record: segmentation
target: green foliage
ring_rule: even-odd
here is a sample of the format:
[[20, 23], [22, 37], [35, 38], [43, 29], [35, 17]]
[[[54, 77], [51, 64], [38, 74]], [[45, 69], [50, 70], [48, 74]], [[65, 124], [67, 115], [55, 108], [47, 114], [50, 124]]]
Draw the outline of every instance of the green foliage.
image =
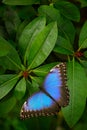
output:
[[87, 1], [85, 0], [78, 0], [76, 1], [80, 2], [82, 8], [85, 7], [87, 7]]
[[4, 13], [4, 17], [3, 17], [5, 25], [6, 28], [9, 35], [13, 38], [15, 37], [15, 33], [16, 33], [19, 26], [21, 22], [21, 21], [16, 11], [15, 12], [12, 8], [8, 7]]
[[60, 36], [58, 38], [55, 46], [54, 49], [55, 52], [63, 54], [68, 54], [66, 55], [72, 54], [74, 50], [73, 49], [72, 44], [70, 44], [70, 42], [66, 39]]
[[[3, 100], [0, 104], [0, 117], [4, 117], [2, 116], [5, 115], [10, 111], [12, 110], [12, 109], [16, 104], [16, 100], [14, 96], [9, 97], [7, 100]], [[9, 108], [9, 106], [10, 106], [10, 107]]]
[[[18, 69], [16, 70], [20, 69], [21, 63], [20, 57], [19, 56], [16, 50], [15, 49], [9, 42], [5, 41], [6, 40], [1, 37], [0, 40], [0, 47], [2, 45], [2, 41], [4, 45], [3, 45], [1, 49], [3, 50], [3, 47], [7, 45], [8, 46], [7, 51], [9, 47], [9, 53], [6, 54], [8, 55], [3, 54], [3, 55], [0, 60], [0, 65], [5, 66], [6, 67], [7, 65], [7, 69], [14, 69], [12, 70]], [[2, 52], [4, 53], [4, 51]]]
[[23, 98], [24, 95], [26, 91], [26, 82], [24, 78], [22, 78], [17, 84], [14, 90], [14, 92], [16, 99], [21, 100], [19, 99]]
[[37, 36], [45, 26], [46, 22], [46, 19], [44, 17], [40, 17], [34, 20], [32, 21], [34, 22], [29, 23], [24, 29], [20, 37], [19, 42], [19, 48], [22, 54], [23, 56], [24, 54], [24, 60], [26, 63], [26, 58], [30, 56], [29, 55], [30, 51], [29, 50], [32, 45], [32, 43]]
[[48, 56], [52, 50], [55, 44], [57, 37], [57, 27], [56, 23], [52, 22], [54, 23], [49, 24], [48, 26], [44, 28], [42, 32], [40, 33], [32, 44], [29, 51], [30, 53], [28, 58], [26, 59], [28, 59], [28, 63], [29, 67], [28, 70], [30, 68], [34, 68], [38, 66], [45, 61], [45, 60]]
[[[82, 115], [83, 111], [84, 111], [86, 102], [87, 90], [85, 89], [87, 85], [87, 78], [83, 68], [78, 62], [73, 61], [73, 62], [68, 63], [68, 84], [70, 92], [70, 105], [66, 108], [63, 110], [65, 117], [66, 120], [68, 124], [72, 127], [79, 119]], [[83, 88], [83, 83], [84, 81], [84, 86]], [[83, 80], [82, 79], [83, 77]]]
[[80, 18], [80, 14], [78, 8], [73, 4], [69, 2], [65, 1], [59, 1], [61, 2], [57, 2], [54, 4], [54, 8], [55, 6], [60, 12], [60, 13], [69, 19], [75, 21], [79, 22]]
[[[56, 130], [57, 128], [62, 130], [64, 129], [66, 130], [71, 128], [68, 127], [73, 127], [73, 130], [79, 130], [83, 127], [82, 120], [84, 120], [84, 130], [87, 129], [87, 120], [85, 116], [86, 111], [84, 111], [86, 107], [87, 89], [86, 90], [87, 82], [87, 26], [87, 22], [79, 10], [83, 10], [82, 6], [87, 8], [87, 4], [86, 0], [80, 1], [82, 0], [77, 0], [79, 4], [74, 0], [72, 2], [72, 3], [68, 0], [44, 0], [46, 1], [40, 0], [4, 0], [1, 2], [0, 13], [0, 20], [1, 18], [0, 25], [0, 118], [1, 116], [0, 122], [0, 126], [4, 129], [26, 130], [28, 129], [45, 130], [53, 129]], [[51, 68], [61, 62], [67, 62], [67, 85], [69, 89], [70, 93], [70, 98], [69, 105], [61, 110], [63, 111], [58, 114], [57, 118], [52, 116], [50, 117], [43, 117], [33, 118], [26, 121], [21, 121], [18, 119], [21, 107], [25, 100], [33, 93], [39, 90], [39, 86], [43, 83], [45, 77]]]
[[87, 34], [86, 36], [87, 28], [87, 21], [86, 21], [83, 27], [82, 27], [79, 39], [79, 50], [82, 49], [87, 48]]
[[1, 76], [2, 76], [4, 79], [5, 77], [4, 82], [2, 78], [3, 83], [1, 83], [0, 88], [0, 99], [1, 99], [6, 95], [10, 92], [8, 91], [12, 91], [11, 90], [14, 86], [16, 83], [18, 79], [18, 76], [14, 76], [13, 78], [13, 74], [11, 78], [11, 75], [9, 80], [9, 76], [8, 78], [9, 75], [0, 75]]
[[40, 0], [13, 0], [15, 1], [9, 0], [3, 0], [3, 3], [10, 5], [30, 5], [34, 4]]
[[[54, 9], [53, 6], [43, 5], [39, 7], [38, 10], [38, 11], [40, 15], [44, 15], [46, 18], [47, 20], [47, 24], [48, 23], [52, 21], [58, 21], [59, 24], [60, 20], [60, 14], [59, 9], [58, 11], [55, 7]], [[50, 14], [51, 12], [51, 16]]]
[[[3, 56], [7, 55], [10, 51], [10, 45], [9, 47], [6, 40], [4, 40], [1, 36], [0, 38], [0, 57]], [[4, 43], [4, 44], [3, 45], [3, 43]]]
[[57, 64], [59, 63], [56, 62], [54, 63], [52, 63], [41, 66], [37, 68], [33, 69], [33, 73], [34, 73], [38, 76], [46, 76], [46, 75], [52, 67], [53, 67]]
[[39, 7], [38, 10], [39, 14], [43, 16], [44, 14], [46, 16], [47, 22], [48, 23], [52, 21], [57, 21], [58, 30], [58, 34], [62, 36], [68, 40], [72, 43], [74, 42], [75, 33], [75, 29], [71, 21], [67, 19], [66, 18], [61, 16], [60, 13], [60, 11], [52, 6], [53, 5], [47, 6], [48, 5], [43, 5]]

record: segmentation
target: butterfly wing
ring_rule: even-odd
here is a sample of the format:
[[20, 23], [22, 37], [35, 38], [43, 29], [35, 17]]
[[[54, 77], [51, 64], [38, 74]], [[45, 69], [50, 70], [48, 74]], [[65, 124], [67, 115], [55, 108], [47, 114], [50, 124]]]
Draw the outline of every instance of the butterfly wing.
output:
[[66, 78], [67, 80], [66, 73], [66, 65], [65, 63], [61, 63], [61, 64], [55, 66], [55, 67], [51, 69], [49, 73], [46, 77], [43, 85], [43, 89], [47, 94], [48, 92], [48, 96], [49, 94], [55, 101], [56, 102], [61, 106], [66, 106], [68, 104], [69, 100], [69, 93], [68, 89], [66, 85]]
[[28, 118], [32, 117], [37, 116], [35, 117], [40, 116], [43, 115], [41, 116], [52, 115], [57, 114], [60, 109], [60, 107], [48, 96], [47, 96], [44, 92], [40, 91], [35, 93], [29, 98], [28, 99], [23, 105], [21, 111], [20, 116], [22, 119], [27, 118]]
[[35, 116], [39, 116], [43, 115], [43, 116], [47, 115], [51, 115], [55, 114], [60, 110], [61, 106], [66, 106], [68, 104], [69, 100], [69, 92], [66, 86], [66, 64], [64, 63], [62, 63], [56, 66], [52, 69], [50, 71], [48, 75], [47, 75], [43, 84], [43, 86], [40, 91], [35, 93], [30, 97], [28, 99], [23, 105], [20, 113], [20, 117], [24, 119], [25, 118], [27, 118]]

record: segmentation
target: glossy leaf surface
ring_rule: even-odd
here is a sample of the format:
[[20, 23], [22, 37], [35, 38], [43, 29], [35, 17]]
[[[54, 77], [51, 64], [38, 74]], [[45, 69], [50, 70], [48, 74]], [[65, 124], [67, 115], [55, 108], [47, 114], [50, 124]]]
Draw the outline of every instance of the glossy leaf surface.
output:
[[61, 2], [56, 2], [54, 5], [54, 7], [58, 9], [59, 11], [60, 9], [60, 13], [69, 19], [75, 21], [79, 22], [80, 18], [80, 13], [78, 8], [76, 8], [78, 7], [73, 4], [69, 2], [65, 1], [59, 1]]
[[26, 91], [26, 82], [24, 78], [22, 78], [17, 84], [14, 90], [14, 92], [16, 99], [20, 100], [24, 95]]
[[87, 21], [86, 21], [83, 26], [80, 33], [79, 40], [79, 50], [85, 48], [87, 48]]
[[[7, 75], [7, 78], [5, 74], [5, 77], [4, 75], [0, 75], [0, 77], [4, 77], [3, 78], [6, 77], [5, 80], [3, 80], [3, 81], [0, 85], [0, 99], [1, 99], [10, 92], [16, 83], [19, 77], [15, 75], [13, 76], [12, 74], [12, 77], [9, 75]], [[10, 78], [8, 77], [9, 76], [10, 76]]]
[[70, 92], [70, 102], [68, 106], [67, 107], [63, 109], [63, 112], [65, 119], [70, 127], [74, 126], [80, 118], [81, 117], [83, 112], [85, 108], [86, 103], [87, 91], [86, 87], [87, 85], [87, 78], [83, 67], [78, 63], [74, 61], [69, 63], [68, 64], [68, 85]]
[[34, 40], [35, 40], [37, 35], [41, 32], [41, 29], [42, 31], [45, 26], [46, 21], [45, 17], [39, 17], [37, 18], [27, 25], [24, 29], [19, 39], [19, 48], [21, 52], [21, 53], [24, 57], [24, 60], [25, 64], [28, 56], [29, 58], [30, 50], [30, 49], [32, 45], [31, 45]]
[[56, 22], [51, 22], [53, 23], [48, 24], [32, 43], [29, 51], [30, 53], [29, 57], [27, 57], [28, 61], [29, 68], [33, 68], [38, 66], [45, 61], [45, 60], [51, 52], [53, 48], [55, 45], [57, 38], [58, 33], [57, 30], [57, 26]]

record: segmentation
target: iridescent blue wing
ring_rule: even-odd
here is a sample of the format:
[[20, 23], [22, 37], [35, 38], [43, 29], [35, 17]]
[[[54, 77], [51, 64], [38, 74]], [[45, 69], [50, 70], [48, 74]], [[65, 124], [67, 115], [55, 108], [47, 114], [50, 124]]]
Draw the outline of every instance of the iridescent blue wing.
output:
[[20, 116], [22, 119], [27, 118], [33, 117], [36, 116], [34, 117], [41, 116], [45, 116], [57, 114], [60, 109], [60, 106], [55, 103], [52, 99], [43, 92], [41, 91], [35, 93], [29, 98], [28, 99], [23, 105], [21, 111]]
[[66, 86], [66, 64], [64, 63], [62, 63], [58, 65], [51, 69], [47, 76], [46, 77], [44, 81], [43, 85], [40, 89], [40, 91], [35, 93], [30, 97], [28, 99], [23, 105], [21, 111], [20, 115], [22, 119], [30, 117], [44, 115], [42, 116], [47, 115], [51, 115], [55, 114], [60, 110], [61, 106], [66, 106], [68, 104], [69, 100], [69, 92]]
[[68, 104], [69, 100], [69, 92], [67, 87], [66, 84], [67, 77], [66, 76], [66, 64], [64, 63], [60, 63], [62, 64], [57, 65], [53, 68], [51, 69], [49, 73], [45, 79], [44, 83], [43, 84], [43, 91], [44, 91], [50, 95], [55, 101], [56, 102], [61, 106], [66, 106]]

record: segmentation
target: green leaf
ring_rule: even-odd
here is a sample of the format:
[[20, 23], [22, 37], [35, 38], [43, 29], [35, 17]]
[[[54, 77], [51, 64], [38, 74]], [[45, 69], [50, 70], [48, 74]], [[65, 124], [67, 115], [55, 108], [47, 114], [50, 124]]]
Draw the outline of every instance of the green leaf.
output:
[[60, 14], [59, 10], [58, 10], [51, 6], [43, 5], [44, 6], [40, 6], [38, 10], [39, 14], [41, 15], [45, 15], [47, 20], [47, 23], [50, 23], [52, 21], [57, 21], [58, 31], [59, 35], [60, 35], [70, 41], [70, 43], [73, 43], [74, 42], [75, 34], [75, 29], [72, 23], [73, 22], [71, 22], [67, 19], [63, 17], [60, 16]]
[[25, 27], [29, 22], [28, 20], [24, 20], [19, 26], [18, 31], [17, 29], [16, 38], [18, 42], [20, 35], [21, 37], [21, 34], [23, 31]]
[[87, 60], [82, 60], [84, 59], [80, 60], [82, 59], [79, 60], [80, 64], [84, 67], [84, 69], [87, 76]]
[[31, 22], [32, 18], [35, 18], [36, 16], [36, 12], [35, 8], [31, 5], [27, 5], [29, 6], [21, 6], [21, 8], [17, 8], [18, 10], [18, 15], [21, 17], [19, 18], [23, 20], [21, 21], [26, 21], [24, 20], [28, 21], [27, 25], [29, 22], [30, 20]]
[[79, 50], [85, 48], [87, 48], [87, 21], [86, 21], [83, 26], [80, 33], [79, 40]]
[[32, 43], [35, 39], [39, 32], [40, 34], [41, 30], [45, 27], [46, 20], [45, 17], [39, 17], [35, 19], [25, 27], [20, 37], [19, 42], [19, 46], [22, 56], [24, 55], [24, 57], [25, 59], [24, 59], [26, 63], [26, 56], [28, 57], [30, 52], [29, 53], [29, 48], [30, 48]]
[[59, 36], [57, 40], [56, 45], [54, 48], [54, 51], [62, 54], [67, 54], [68, 55], [73, 53], [73, 48], [69, 41], [66, 39], [60, 36]]
[[74, 128], [74, 130], [83, 130], [81, 129], [86, 130], [87, 128], [87, 120], [86, 122], [83, 118], [82, 120], [84, 120], [84, 123], [80, 122], [79, 121], [79, 125], [78, 123]]
[[51, 6], [45, 5], [43, 5], [39, 7], [38, 10], [39, 14], [43, 16], [44, 14], [46, 16], [47, 22], [48, 23], [50, 23], [52, 21], [57, 21], [59, 24], [60, 18], [60, 12], [58, 10]]
[[9, 97], [11, 98], [4, 100], [6, 101], [1, 101], [0, 104], [0, 118], [2, 116], [3, 118], [3, 115], [7, 113], [12, 110], [12, 109], [15, 105], [16, 103], [16, 99], [13, 97]]
[[[7, 33], [4, 26], [2, 25], [0, 25], [0, 36], [5, 37], [7, 37]], [[1, 13], [1, 12], [0, 11], [0, 13]]]
[[[0, 85], [0, 99], [1, 99], [9, 93], [15, 85], [19, 78], [19, 77], [14, 75], [14, 77], [12, 76], [11, 78], [11, 75], [9, 79], [7, 75], [6, 80], [3, 81]], [[0, 78], [2, 76], [3, 77], [5, 76], [1, 75], [0, 74]], [[8, 79], [8, 80], [7, 81], [7, 79]]]
[[74, 62], [69, 62], [67, 67], [68, 71], [67, 74], [68, 72], [68, 85], [70, 92], [70, 101], [68, 106], [64, 108], [63, 109], [63, 113], [66, 121], [70, 127], [74, 126], [81, 117], [83, 112], [84, 112], [85, 107], [86, 103], [87, 89], [86, 90], [87, 82], [87, 78], [83, 67], [77, 62], [73, 61]]
[[17, 84], [14, 90], [14, 93], [17, 99], [20, 100], [24, 95], [26, 91], [26, 82], [25, 78], [22, 78]]
[[57, 31], [57, 26], [56, 22], [52, 22], [54, 23], [51, 23], [45, 27], [41, 33], [40, 33], [32, 44], [29, 51], [30, 51], [30, 53], [29, 57], [27, 57], [28, 62], [29, 66], [28, 69], [31, 68], [37, 67], [38, 66], [43, 63], [48, 56], [51, 52], [53, 48], [55, 45], [55, 43], [57, 39], [57, 34], [58, 36]]
[[8, 42], [1, 37], [0, 38], [0, 58], [2, 56], [6, 56], [11, 50], [10, 46], [8, 46]]
[[19, 17], [17, 12], [10, 7], [9, 6], [7, 10], [5, 10], [3, 20], [4, 18], [4, 23], [7, 31], [10, 37], [14, 39], [15, 37], [15, 35], [19, 26], [21, 22], [20, 18]]
[[5, 82], [6, 82], [12, 78], [16, 77], [16, 74], [2, 74], [4, 75], [0, 75], [0, 85], [4, 83]]
[[87, 0], [75, 0], [79, 2], [80, 2], [82, 8], [87, 7]]
[[65, 1], [59, 1], [61, 2], [56, 2], [54, 5], [54, 7], [58, 9], [62, 15], [63, 15], [67, 18], [74, 21], [79, 22], [80, 20], [80, 12], [78, 8], [76, 8], [78, 7], [73, 4], [69, 2]]
[[58, 32], [60, 36], [64, 37], [66, 39], [72, 44], [74, 43], [75, 35], [75, 28], [72, 23], [72, 22], [67, 19], [63, 17], [63, 19], [62, 17], [58, 26], [59, 28], [59, 32]]
[[[44, 116], [43, 118], [41, 117], [38, 118], [39, 121], [39, 124], [40, 124], [40, 129], [39, 130], [58, 130], [58, 129], [56, 129], [55, 125], [56, 126], [56, 125], [58, 122], [56, 122], [56, 120], [54, 116]], [[58, 126], [58, 128], [60, 127]], [[46, 125], [43, 125], [46, 124]], [[52, 125], [51, 124], [52, 124]], [[37, 130], [38, 130], [38, 129]]]
[[30, 5], [34, 4], [40, 0], [3, 0], [4, 5], [5, 4], [12, 5]]
[[[11, 68], [15, 70], [21, 69], [21, 61], [17, 52], [13, 46], [3, 38], [1, 37], [0, 36], [0, 41], [4, 42], [2, 43], [5, 44], [3, 43], [7, 44], [6, 47], [7, 45], [10, 49], [9, 53], [7, 55], [0, 58], [0, 65], [1, 65], [7, 68], [7, 69], [11, 69]], [[2, 49], [3, 49], [3, 48], [2, 47]]]
[[33, 77], [31, 78], [32, 82], [32, 88], [30, 90], [31, 95], [32, 94], [37, 91], [39, 91], [39, 87], [42, 83], [43, 82], [43, 78], [39, 77]]
[[36, 74], [38, 76], [46, 76], [48, 72], [49, 72], [51, 68], [58, 64], [58, 62], [54, 62], [56, 63], [52, 63], [41, 66], [32, 70], [34, 74]]
[[[34, 81], [31, 82], [31, 79], [29, 82], [28, 78], [26, 81], [27, 87], [28, 96], [30, 96], [35, 92], [37, 91], [37, 86], [36, 84], [35, 89], [32, 82]], [[33, 76], [30, 78], [33, 79]]]
[[6, 70], [2, 67], [4, 66], [0, 66], [0, 75], [4, 74]]
[[[27, 126], [26, 126], [24, 122], [20, 122], [22, 121], [18, 118], [19, 117], [18, 112], [18, 107], [16, 108], [15, 106], [15, 109], [17, 109], [16, 113], [17, 113], [16, 117], [18, 117], [16, 119], [15, 117], [13, 121], [11, 117], [9, 117], [6, 121], [7, 123], [5, 127], [3, 128], [6, 129], [7, 129], [8, 124], [7, 126], [8, 123], [9, 125], [8, 129], [10, 126], [15, 130], [27, 130]], [[29, 130], [31, 128], [29, 127], [28, 127]], [[15, 112], [14, 115], [12, 116], [15, 116]], [[8, 116], [7, 115], [7, 117], [8, 117]], [[29, 122], [28, 123], [29, 125]]]

